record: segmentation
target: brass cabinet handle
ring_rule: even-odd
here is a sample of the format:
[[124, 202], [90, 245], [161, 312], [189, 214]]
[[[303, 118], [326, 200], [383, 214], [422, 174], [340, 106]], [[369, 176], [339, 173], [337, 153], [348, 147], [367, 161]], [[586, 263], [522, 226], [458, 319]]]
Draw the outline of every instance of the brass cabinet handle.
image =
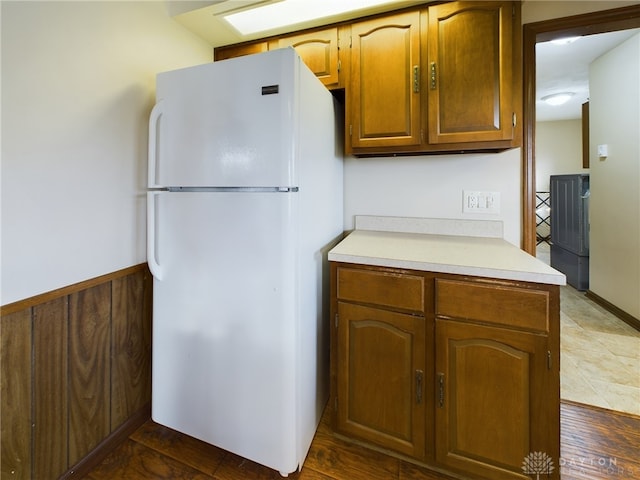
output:
[[438, 380], [439, 402], [439, 407], [442, 408], [444, 407], [445, 394], [444, 389], [445, 388], [444, 383], [444, 373], [439, 373], [437, 374]]
[[421, 404], [422, 403], [423, 389], [423, 371], [421, 370], [416, 370], [415, 373], [416, 398], [416, 402], [417, 404]]
[[414, 64], [413, 69], [413, 92], [415, 93], [419, 93], [420, 89], [419, 70], [419, 66]]
[[431, 61], [430, 66], [430, 88], [433, 90], [437, 89], [436, 88], [437, 81], [436, 70], [436, 63]]

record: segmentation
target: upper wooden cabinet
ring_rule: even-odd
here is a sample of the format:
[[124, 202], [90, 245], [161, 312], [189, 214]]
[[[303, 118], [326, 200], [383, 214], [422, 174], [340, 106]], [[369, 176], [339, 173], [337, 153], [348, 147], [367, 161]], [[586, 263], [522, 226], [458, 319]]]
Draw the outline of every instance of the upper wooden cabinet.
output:
[[216, 48], [215, 60], [262, 50], [293, 46], [304, 61], [329, 89], [344, 89], [345, 112], [345, 150], [347, 154], [362, 156], [491, 150], [501, 150], [521, 146], [523, 129], [519, 126], [522, 109], [521, 18], [519, 1], [457, 1], [422, 5], [330, 26], [271, 38], [247, 44]]
[[339, 39], [337, 26], [329, 29], [283, 37], [277, 40], [277, 46], [281, 48], [289, 46], [294, 47], [304, 62], [328, 88], [334, 88], [339, 86], [340, 82], [340, 73], [339, 50], [338, 43]]
[[249, 54], [258, 53], [279, 48], [292, 47], [297, 51], [303, 61], [328, 89], [344, 88], [344, 80], [342, 64], [348, 65], [348, 61], [343, 61], [340, 57], [339, 41], [346, 27], [346, 38], [348, 39], [348, 27], [333, 26], [329, 28], [272, 38], [255, 42], [219, 47], [214, 50], [214, 57], [216, 61]]
[[492, 2], [459, 2], [437, 5], [429, 8], [427, 41], [429, 62], [427, 75], [429, 143], [447, 143], [510, 140], [514, 132], [513, 118], [512, 61], [512, 19], [514, 15], [512, 2]]
[[418, 146], [421, 142], [420, 110], [421, 106], [419, 71], [420, 67], [420, 13], [416, 11], [394, 15], [353, 24], [351, 28], [352, 41], [350, 87], [347, 93], [347, 119], [352, 147]]
[[269, 50], [267, 41], [260, 41], [258, 42], [234, 45], [217, 48], [214, 51], [214, 60], [217, 61], [252, 54], [265, 52]]
[[474, 150], [497, 150], [518, 146], [521, 138], [514, 125], [522, 104], [516, 97], [519, 90], [515, 84], [522, 79], [518, 67], [520, 37], [518, 28], [520, 17], [519, 2], [481, 1], [443, 3], [400, 14], [384, 16], [352, 25], [351, 82], [347, 92], [347, 115], [346, 122], [348, 151], [356, 155], [436, 152]]

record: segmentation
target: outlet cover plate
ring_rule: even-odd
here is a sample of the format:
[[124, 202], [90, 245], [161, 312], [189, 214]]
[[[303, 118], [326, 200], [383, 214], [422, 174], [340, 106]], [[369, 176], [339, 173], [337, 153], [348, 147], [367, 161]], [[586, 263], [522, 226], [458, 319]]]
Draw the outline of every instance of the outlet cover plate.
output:
[[463, 213], [490, 214], [500, 214], [500, 192], [463, 190]]

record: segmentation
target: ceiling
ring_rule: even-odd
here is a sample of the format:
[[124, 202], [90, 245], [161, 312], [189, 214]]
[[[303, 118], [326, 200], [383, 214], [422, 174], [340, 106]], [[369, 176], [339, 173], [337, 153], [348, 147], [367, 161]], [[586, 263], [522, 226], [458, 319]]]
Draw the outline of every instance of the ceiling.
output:
[[424, 4], [426, 0], [389, 0], [386, 4], [357, 10], [352, 12], [319, 19], [245, 36], [241, 35], [222, 18], [223, 14], [244, 10], [250, 7], [262, 4], [275, 3], [280, 0], [211, 0], [207, 1], [191, 0], [168, 0], [169, 14], [177, 21], [206, 40], [214, 47], [242, 42], [314, 27], [334, 23], [383, 12], [416, 5]]
[[[640, 31], [636, 29], [585, 36], [570, 44], [561, 46], [545, 42], [536, 44], [536, 117], [538, 121], [547, 121], [577, 119], [581, 117], [581, 106], [589, 98], [588, 83], [588, 69], [591, 62]], [[169, 13], [180, 23], [215, 47], [248, 41], [298, 30], [351, 19], [420, 4], [424, 4], [426, 0], [389, 0], [388, 4], [292, 26], [246, 36], [242, 36], [223, 20], [221, 14], [245, 9], [249, 6], [266, 3], [272, 3], [279, 0], [168, 0]], [[570, 91], [575, 93], [571, 100], [562, 106], [552, 107], [539, 100], [542, 96], [563, 91]]]
[[[616, 47], [632, 36], [640, 32], [640, 28], [580, 37], [576, 42], [564, 45], [557, 45], [550, 42], [536, 43], [536, 121], [549, 121], [573, 119], [580, 119], [582, 104], [589, 99], [589, 64], [600, 56]], [[560, 92], [575, 92], [570, 101], [561, 106], [550, 106], [540, 100], [544, 96]]]

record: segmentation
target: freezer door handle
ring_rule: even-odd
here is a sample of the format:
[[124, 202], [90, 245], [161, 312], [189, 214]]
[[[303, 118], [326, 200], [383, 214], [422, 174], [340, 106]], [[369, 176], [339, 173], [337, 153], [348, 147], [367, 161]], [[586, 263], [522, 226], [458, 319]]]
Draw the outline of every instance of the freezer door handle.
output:
[[156, 104], [154, 106], [150, 114], [149, 124], [148, 147], [148, 188], [155, 188], [159, 187], [156, 177], [157, 161], [158, 124], [163, 112], [163, 101], [161, 100]]
[[158, 280], [162, 280], [163, 273], [161, 266], [157, 260], [156, 243], [156, 198], [159, 192], [147, 192], [147, 260], [149, 268], [153, 276]]

